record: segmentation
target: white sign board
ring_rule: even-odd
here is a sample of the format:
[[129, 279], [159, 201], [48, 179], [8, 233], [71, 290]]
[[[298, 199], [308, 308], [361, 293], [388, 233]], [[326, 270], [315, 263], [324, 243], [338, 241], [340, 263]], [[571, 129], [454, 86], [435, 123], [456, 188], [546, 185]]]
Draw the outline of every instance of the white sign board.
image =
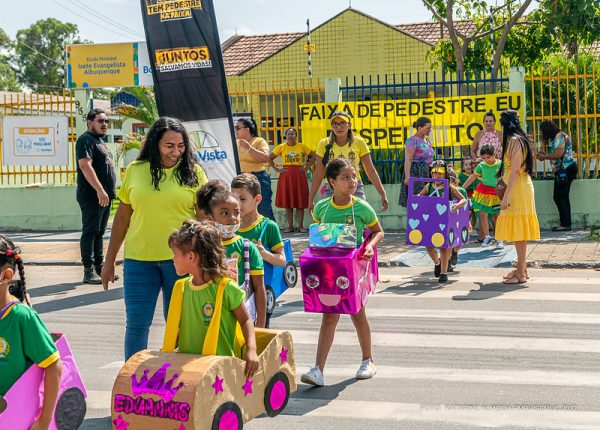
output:
[[18, 116], [7, 116], [2, 118], [2, 164], [8, 166], [22, 166], [26, 165], [43, 166], [68, 166], [68, 120], [66, 116], [36, 116], [32, 117]]

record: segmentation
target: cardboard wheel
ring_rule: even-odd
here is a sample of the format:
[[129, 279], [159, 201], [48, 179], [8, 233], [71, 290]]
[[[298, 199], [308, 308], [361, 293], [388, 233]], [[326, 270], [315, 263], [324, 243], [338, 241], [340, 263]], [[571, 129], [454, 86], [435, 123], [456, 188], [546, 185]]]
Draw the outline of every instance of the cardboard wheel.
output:
[[81, 425], [84, 419], [86, 412], [86, 403], [84, 395], [80, 389], [72, 387], [63, 392], [58, 401], [55, 410], [55, 422], [58, 430], [77, 430]]
[[296, 285], [298, 278], [298, 271], [296, 266], [294, 262], [288, 261], [284, 268], [284, 280], [288, 288], [292, 288]]
[[215, 413], [212, 425], [212, 430], [242, 430], [243, 426], [243, 420], [241, 411], [238, 405], [234, 402], [228, 401], [220, 406]]
[[290, 391], [290, 384], [287, 375], [283, 372], [278, 372], [271, 377], [265, 391], [264, 403], [266, 412], [269, 417], [274, 417], [280, 414], [286, 407], [289, 399]]
[[0, 396], [0, 414], [2, 414], [7, 408], [7, 403], [4, 397]]
[[266, 311], [268, 314], [272, 314], [274, 310], [276, 302], [275, 294], [273, 290], [270, 286], [266, 286]]

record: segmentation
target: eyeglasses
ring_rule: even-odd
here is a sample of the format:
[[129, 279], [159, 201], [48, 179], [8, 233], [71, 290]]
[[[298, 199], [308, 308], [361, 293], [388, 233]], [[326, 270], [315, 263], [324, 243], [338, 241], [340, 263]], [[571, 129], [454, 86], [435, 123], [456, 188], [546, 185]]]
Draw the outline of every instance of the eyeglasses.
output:
[[240, 126], [236, 126], [238, 125], [234, 126], [235, 131], [239, 131], [241, 129], [247, 128], [249, 127]]
[[109, 122], [109, 120], [107, 119], [98, 119], [95, 121], [101, 124], [108, 124]]
[[332, 127], [344, 127], [348, 125], [350, 123], [348, 122], [333, 122], [331, 123]]

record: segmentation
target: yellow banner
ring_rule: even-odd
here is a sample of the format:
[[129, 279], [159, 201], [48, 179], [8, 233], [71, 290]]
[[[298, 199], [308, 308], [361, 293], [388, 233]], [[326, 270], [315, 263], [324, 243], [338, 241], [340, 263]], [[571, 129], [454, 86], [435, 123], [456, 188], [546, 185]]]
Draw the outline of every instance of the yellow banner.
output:
[[116, 44], [67, 45], [67, 77], [69, 88], [125, 87], [138, 85], [138, 43], [120, 43]]
[[[302, 128], [302, 141], [314, 150], [319, 141], [331, 132], [330, 115], [337, 110], [345, 110], [352, 118], [352, 129], [364, 139], [371, 149], [403, 148], [405, 142], [415, 131], [411, 125], [420, 117], [425, 116], [432, 120], [432, 130], [430, 138], [434, 146], [461, 146], [470, 145], [477, 132], [483, 129], [483, 117], [486, 112], [492, 111], [498, 120], [501, 112], [506, 109], [517, 110], [522, 121], [524, 117], [524, 107], [521, 93], [499, 93], [499, 94], [453, 97], [378, 101], [326, 103], [300, 105], [300, 124]], [[499, 122], [496, 127], [500, 129]]]

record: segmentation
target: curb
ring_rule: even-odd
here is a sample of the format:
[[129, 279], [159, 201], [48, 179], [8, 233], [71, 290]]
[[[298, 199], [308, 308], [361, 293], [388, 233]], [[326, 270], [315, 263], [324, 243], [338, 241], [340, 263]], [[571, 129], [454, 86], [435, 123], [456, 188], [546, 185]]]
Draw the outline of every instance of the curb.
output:
[[[82, 266], [81, 261], [67, 260], [47, 260], [45, 261], [27, 261], [24, 263], [28, 266]], [[123, 260], [117, 260], [115, 264], [118, 266], [123, 264]]]

